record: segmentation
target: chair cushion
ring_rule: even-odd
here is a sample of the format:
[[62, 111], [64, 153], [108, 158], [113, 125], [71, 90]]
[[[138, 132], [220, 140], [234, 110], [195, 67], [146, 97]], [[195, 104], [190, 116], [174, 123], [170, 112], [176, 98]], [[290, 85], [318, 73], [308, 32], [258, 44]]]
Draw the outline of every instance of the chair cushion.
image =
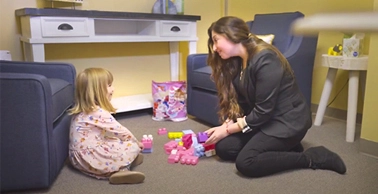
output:
[[210, 66], [207, 66], [193, 70], [192, 75], [191, 82], [191, 86], [196, 88], [200, 88], [205, 90], [209, 90], [215, 92], [217, 92], [215, 84], [210, 78], [211, 74], [212, 71]]
[[53, 113], [53, 122], [57, 121], [73, 104], [74, 100], [73, 87], [73, 85], [66, 81], [61, 79], [57, 79], [49, 78], [48, 80], [50, 84], [52, 93]]
[[299, 12], [290, 12], [286, 13], [282, 13], [262, 14], [256, 14], [250, 30], [253, 33], [257, 35], [272, 34], [276, 35], [273, 41], [273, 45], [279, 49], [283, 54], [287, 50], [291, 42], [293, 37], [290, 30], [291, 24], [295, 19], [300, 18], [305, 16]]
[[264, 41], [269, 44], [272, 44], [273, 41], [275, 36], [274, 34], [268, 34], [266, 35], [256, 35], [258, 38]]

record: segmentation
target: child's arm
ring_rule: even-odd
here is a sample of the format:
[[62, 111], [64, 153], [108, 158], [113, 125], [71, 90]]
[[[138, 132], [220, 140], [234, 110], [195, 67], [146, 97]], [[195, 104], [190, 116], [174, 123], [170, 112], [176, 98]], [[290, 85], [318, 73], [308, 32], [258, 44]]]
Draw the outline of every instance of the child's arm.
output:
[[100, 109], [96, 111], [95, 115], [95, 119], [97, 119], [97, 124], [94, 125], [96, 125], [102, 129], [105, 136], [110, 137], [117, 137], [124, 141], [127, 140], [134, 140], [135, 142], [139, 142], [131, 132], [125, 127], [118, 122], [109, 112], [102, 109]]

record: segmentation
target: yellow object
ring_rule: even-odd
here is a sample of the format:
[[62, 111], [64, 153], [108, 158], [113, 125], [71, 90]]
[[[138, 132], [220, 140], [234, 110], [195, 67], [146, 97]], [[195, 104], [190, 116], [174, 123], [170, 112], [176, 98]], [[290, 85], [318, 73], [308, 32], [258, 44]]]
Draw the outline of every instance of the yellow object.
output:
[[183, 146], [183, 142], [181, 140], [178, 144], [179, 146]]
[[183, 134], [183, 132], [168, 132], [168, 138], [171, 139], [177, 139], [182, 138]]
[[334, 56], [338, 56], [342, 55], [343, 46], [341, 44], [337, 44], [334, 46], [329, 48], [328, 51], [328, 55]]

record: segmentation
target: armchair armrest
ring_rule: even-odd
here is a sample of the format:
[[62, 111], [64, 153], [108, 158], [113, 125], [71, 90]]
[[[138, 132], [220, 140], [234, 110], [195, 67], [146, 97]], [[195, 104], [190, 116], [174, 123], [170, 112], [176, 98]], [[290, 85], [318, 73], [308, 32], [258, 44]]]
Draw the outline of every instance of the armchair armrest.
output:
[[203, 53], [201, 54], [192, 54], [188, 56], [187, 61], [187, 69], [192, 71], [193, 70], [201, 68], [207, 66], [207, 60], [208, 54]]
[[[17, 172], [24, 172], [25, 176], [27, 175], [29, 179], [27, 187], [40, 182], [40, 180], [50, 179], [49, 173], [56, 171], [56, 167], [51, 165], [48, 161], [54, 161], [56, 158], [49, 158], [49, 160], [41, 160], [49, 155], [45, 153], [53, 153], [56, 151], [53, 145], [53, 137], [52, 108], [51, 87], [46, 77], [40, 75], [17, 73], [4, 73], [0, 72], [0, 84], [1, 92], [0, 97], [1, 111], [0, 115], [1, 125], [0, 129], [1, 143], [1, 174], [5, 176], [13, 175], [18, 176]], [[1, 183], [5, 185], [17, 185], [10, 182], [15, 180], [14, 177], [2, 177]], [[34, 163], [31, 168], [28, 164], [30, 162]], [[44, 172], [42, 177], [39, 172]]]
[[0, 71], [2, 72], [17, 73], [24, 73], [44, 75], [47, 78], [55, 78], [64, 80], [68, 82], [73, 85], [74, 85], [75, 75], [76, 77], [76, 72], [75, 67], [71, 64], [66, 63], [48, 62], [31, 62], [9, 61], [2, 61], [1, 59], [0, 63], [1, 67]]

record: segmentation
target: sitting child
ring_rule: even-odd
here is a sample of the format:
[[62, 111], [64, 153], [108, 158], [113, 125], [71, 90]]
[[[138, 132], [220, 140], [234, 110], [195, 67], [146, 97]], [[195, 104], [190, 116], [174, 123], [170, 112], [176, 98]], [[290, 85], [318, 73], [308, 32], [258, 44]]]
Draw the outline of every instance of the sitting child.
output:
[[128, 129], [120, 124], [111, 114], [115, 112], [115, 109], [110, 102], [114, 89], [112, 85], [113, 77], [109, 71], [102, 68], [89, 68], [78, 74], [75, 86], [75, 106], [68, 111], [73, 117], [71, 122], [70, 131], [69, 160], [74, 167], [87, 175], [101, 179], [109, 179], [110, 184], [132, 184], [144, 182], [145, 175], [140, 172], [130, 171], [130, 168], [143, 163], [143, 157], [140, 153], [143, 148], [143, 146]]

